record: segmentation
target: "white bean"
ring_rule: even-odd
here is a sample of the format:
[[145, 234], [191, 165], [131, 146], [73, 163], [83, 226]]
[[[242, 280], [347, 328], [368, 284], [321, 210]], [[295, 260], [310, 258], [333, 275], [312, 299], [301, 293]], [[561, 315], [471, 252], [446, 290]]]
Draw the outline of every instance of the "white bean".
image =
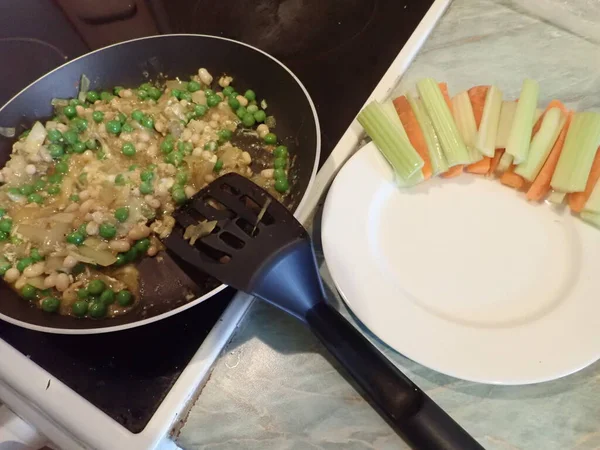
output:
[[230, 85], [233, 80], [233, 78], [229, 76], [223, 76], [219, 79], [218, 84], [223, 88], [224, 88]]
[[130, 133], [123, 133], [120, 135], [120, 139], [126, 142], [132, 142], [134, 138], [132, 134]]
[[217, 155], [213, 154], [209, 160], [209, 162], [213, 163], [214, 164], [218, 161]]
[[210, 183], [215, 180], [215, 177], [211, 174], [205, 175], [205, 179], [204, 177], [206, 183]]
[[27, 164], [25, 168], [25, 172], [29, 175], [33, 175], [35, 174], [37, 170], [35, 165], [31, 164]]
[[132, 97], [133, 93], [131, 90], [132, 89], [123, 89], [119, 92], [119, 96], [122, 98], [128, 98]]
[[148, 132], [143, 131], [138, 134], [138, 140], [141, 142], [149, 142], [151, 138], [151, 137]]
[[221, 117], [218, 113], [214, 112], [216, 113], [212, 113], [210, 118], [215, 121], [219, 121]]
[[77, 105], [76, 108], [77, 114], [80, 116], [84, 114], [85, 112], [85, 108], [83, 106], [79, 105]]
[[56, 278], [56, 282], [55, 285], [56, 289], [60, 292], [63, 292], [68, 289], [70, 282], [69, 276], [67, 274], [63, 273], [59, 273]]
[[190, 103], [187, 100], [183, 99], [178, 102], [182, 105], [181, 106], [185, 107]]
[[158, 150], [158, 148], [156, 144], [150, 144], [148, 147], [147, 151], [147, 155], [151, 157], [153, 157], [157, 156]]
[[127, 252], [131, 247], [131, 246], [128, 240], [123, 239], [121, 240], [114, 240], [110, 241], [109, 246], [110, 249], [117, 252]]
[[185, 187], [184, 190], [185, 193], [188, 198], [192, 197], [196, 192], [196, 191], [193, 187], [188, 185], [188, 186]]
[[246, 106], [248, 105], [248, 101], [244, 96], [240, 95], [239, 94], [236, 98], [240, 104], [240, 105], [245, 107]]
[[57, 273], [55, 272], [53, 272], [44, 279], [44, 287], [48, 289], [48, 288], [52, 288], [55, 286], [57, 277]]
[[156, 246], [152, 245], [153, 246], [150, 246], [147, 252], [147, 255], [151, 257], [155, 256], [158, 252], [158, 248]]
[[99, 232], [99, 226], [96, 222], [92, 221], [86, 225], [86, 233], [90, 236], [94, 236], [98, 234]]
[[14, 287], [18, 290], [21, 290], [27, 283], [27, 279], [25, 276], [21, 276], [15, 283]]
[[94, 158], [94, 154], [91, 150], [87, 150], [82, 154], [83, 158], [87, 161], [92, 161]]
[[65, 210], [65, 212], [69, 213], [71, 212], [75, 212], [79, 210], [80, 206], [78, 203], [71, 203]]
[[209, 126], [214, 129], [217, 129], [219, 126], [218, 122], [213, 120], [209, 121]]
[[9, 268], [6, 272], [4, 276], [5, 281], [9, 283], [14, 283], [20, 277], [20, 273], [18, 269], [14, 268]]
[[265, 178], [269, 179], [273, 178], [274, 170], [275, 169], [265, 169], [261, 171], [261, 176]]
[[202, 147], [197, 147], [193, 149], [192, 156], [199, 157], [201, 157], [204, 151]]
[[145, 201], [148, 205], [154, 209], [158, 209], [159, 208], [161, 204], [160, 200], [159, 200], [154, 197], [150, 195], [146, 195], [145, 197]]
[[98, 211], [92, 213], [93, 221], [97, 223], [99, 225], [103, 223], [104, 221], [104, 215], [102, 212]]
[[62, 132], [68, 131], [69, 127], [65, 124], [59, 123], [56, 125], [56, 129], [57, 129]]
[[143, 142], [138, 142], [136, 145], [136, 149], [138, 152], [142, 152], [146, 151], [148, 146], [147, 143]]
[[165, 130], [166, 126], [165, 122], [161, 121], [163, 120], [159, 120], [155, 122], [154, 126], [157, 131], [162, 133]]
[[209, 161], [213, 155], [214, 154], [210, 151], [206, 150], [202, 150], [201, 156], [203, 160]]
[[37, 277], [43, 274], [45, 270], [45, 262], [41, 261], [31, 265], [25, 268], [23, 272], [24, 275], [29, 278]]
[[245, 151], [241, 153], [242, 161], [247, 165], [249, 165], [252, 161], [251, 155], [247, 152]]
[[186, 141], [190, 140], [192, 136], [192, 131], [189, 129], [187, 128], [183, 130], [181, 137], [182, 140]]
[[95, 200], [93, 199], [88, 199], [82, 203], [80, 207], [80, 211], [84, 214], [86, 214], [92, 210], [95, 205]]
[[79, 197], [81, 201], [85, 201], [89, 199], [90, 198], [90, 194], [89, 193], [87, 190], [84, 190], [79, 193]]
[[193, 133], [191, 137], [191, 141], [194, 145], [199, 143], [200, 141], [200, 135], [197, 133]]
[[69, 255], [65, 257], [62, 264], [64, 268], [68, 270], [73, 268], [74, 267], [78, 264], [78, 259], [70, 255]]
[[209, 85], [213, 82], [213, 78], [206, 68], [200, 68], [198, 72], [201, 82], [205, 84], [205, 85]]
[[106, 177], [106, 180], [111, 183], [114, 183], [116, 178], [116, 175], [112, 174]]
[[260, 124], [257, 128], [257, 130], [256, 130], [260, 138], [264, 138], [269, 132], [270, 131], [268, 126], [264, 124]]
[[137, 240], [145, 238], [149, 236], [150, 234], [150, 228], [143, 224], [137, 224], [129, 231], [128, 236], [129, 238], [133, 240]]

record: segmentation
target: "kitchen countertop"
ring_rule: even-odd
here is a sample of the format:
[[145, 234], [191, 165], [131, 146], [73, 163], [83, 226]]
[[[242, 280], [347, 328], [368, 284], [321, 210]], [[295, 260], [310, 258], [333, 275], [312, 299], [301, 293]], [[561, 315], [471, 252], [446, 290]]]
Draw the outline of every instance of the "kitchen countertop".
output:
[[[295, 320], [266, 304], [255, 302], [214, 369], [178, 436], [177, 442], [184, 449], [374, 449], [378, 450], [408, 448], [370, 407], [336, 369], [337, 365], [311, 333]], [[553, 97], [563, 100], [571, 108], [600, 110], [600, 27], [600, 3], [590, 0], [455, 0], [395, 90], [398, 94], [412, 88], [417, 79], [427, 75], [448, 82], [452, 93], [479, 84], [497, 83], [507, 98], [516, 98], [524, 77], [539, 80], [541, 104], [545, 104]], [[489, 450], [541, 449], [582, 450], [600, 449], [600, 362], [575, 374], [556, 381], [520, 387], [484, 385], [460, 380], [434, 372], [407, 359], [377, 341], [378, 346], [412, 379]], [[331, 292], [331, 299], [348, 315], [339, 297]], [[321, 271], [327, 284], [332, 285], [324, 264]], [[314, 234], [318, 235], [318, 216]]]

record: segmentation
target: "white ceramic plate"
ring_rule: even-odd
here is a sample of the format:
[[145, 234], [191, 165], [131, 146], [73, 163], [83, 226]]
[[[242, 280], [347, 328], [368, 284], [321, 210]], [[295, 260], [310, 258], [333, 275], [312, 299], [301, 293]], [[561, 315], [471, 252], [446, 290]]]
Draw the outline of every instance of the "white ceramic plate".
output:
[[335, 179], [327, 198], [323, 215], [322, 238], [326, 261], [338, 289], [352, 311], [377, 336], [400, 353], [430, 368], [458, 378], [493, 384], [525, 384], [551, 380], [577, 371], [600, 358], [600, 232], [572, 216], [549, 205], [528, 203], [522, 195], [494, 180], [467, 174], [448, 180], [436, 178], [409, 189], [401, 190], [394, 185], [391, 168], [373, 145], [369, 143], [347, 162]]

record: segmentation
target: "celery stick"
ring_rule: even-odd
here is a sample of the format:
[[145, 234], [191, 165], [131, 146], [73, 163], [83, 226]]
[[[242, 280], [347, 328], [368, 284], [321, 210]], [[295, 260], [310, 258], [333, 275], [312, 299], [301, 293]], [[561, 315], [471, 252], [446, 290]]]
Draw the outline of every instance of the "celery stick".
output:
[[580, 213], [580, 217], [586, 222], [598, 228], [600, 228], [600, 214], [589, 212], [584, 211]]
[[482, 118], [478, 133], [476, 146], [479, 151], [486, 156], [493, 157], [495, 153], [495, 147], [501, 111], [503, 94], [497, 87], [491, 86], [487, 92]]
[[553, 189], [563, 192], [580, 192], [584, 190], [586, 185], [589, 174], [600, 140], [600, 113], [588, 112], [574, 113], [557, 166], [551, 181], [551, 185]]
[[514, 157], [515, 163], [518, 164], [526, 160], [528, 155], [536, 108], [538, 99], [539, 89], [538, 83], [534, 80], [526, 79], [523, 83], [521, 93], [517, 105], [513, 123], [506, 148], [506, 152]]
[[406, 96], [409, 103], [418, 122], [425, 139], [432, 168], [432, 174], [435, 175], [448, 171], [449, 167], [445, 157], [438, 138], [436, 134], [430, 119], [421, 100], [413, 97], [409, 93]]
[[594, 187], [594, 188], [584, 207], [584, 211], [600, 214], [600, 179]]
[[545, 115], [542, 121], [540, 128], [531, 141], [530, 150], [527, 160], [517, 166], [514, 172], [531, 182], [534, 181], [545, 162], [560, 133], [566, 121], [566, 117], [564, 116], [559, 108], [551, 108]]
[[409, 142], [409, 138], [401, 122], [397, 112], [392, 102], [388, 101], [382, 104], [383, 112], [398, 126], [399, 126], [402, 133], [405, 139]]
[[452, 114], [436, 81], [431, 78], [426, 78], [421, 80], [417, 84], [417, 88], [438, 137], [447, 162], [450, 167], [460, 164], [468, 164], [470, 161], [469, 154], [455, 123], [453, 119]]
[[534, 125], [536, 124], [539, 119], [542, 115], [544, 111], [544, 108], [536, 108], [536, 109], [534, 117]]
[[513, 156], [505, 152], [500, 159], [495, 171], [497, 174], [501, 174], [505, 172], [510, 167], [513, 162]]
[[471, 164], [481, 160], [483, 157], [476, 147], [477, 127], [470, 99], [467, 92], [463, 91], [452, 98], [452, 113], [458, 129], [463, 140], [468, 150]]
[[516, 111], [517, 103], [516, 101], [503, 101], [502, 103], [499, 122], [496, 138], [495, 145], [495, 149], [505, 149], [508, 142], [508, 138], [511, 130], [514, 117]]
[[547, 201], [557, 205], [563, 204], [566, 196], [566, 193], [558, 191], [553, 190], [549, 195], [547, 199]]
[[424, 162], [406, 138], [400, 126], [385, 113], [382, 105], [376, 102], [372, 102], [359, 113], [357, 118], [365, 130], [378, 148], [391, 165], [397, 175], [404, 179], [408, 179], [423, 166]]
[[419, 170], [409, 178], [405, 179], [399, 176], [399, 175], [395, 177], [395, 182], [398, 187], [403, 188], [411, 187], [424, 181], [424, 176], [422, 170]]

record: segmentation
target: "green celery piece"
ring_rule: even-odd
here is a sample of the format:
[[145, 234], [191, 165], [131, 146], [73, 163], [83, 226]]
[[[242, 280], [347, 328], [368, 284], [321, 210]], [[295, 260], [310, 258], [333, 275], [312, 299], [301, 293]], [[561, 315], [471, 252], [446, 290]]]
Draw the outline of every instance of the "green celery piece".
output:
[[503, 101], [501, 107], [499, 123], [496, 136], [495, 147], [497, 149], [505, 149], [507, 145], [509, 135], [511, 130], [515, 112], [516, 112], [517, 102], [515, 101]]
[[542, 168], [567, 119], [559, 108], [551, 108], [544, 116], [540, 128], [531, 141], [530, 150], [527, 160], [517, 166], [514, 172], [533, 183]]
[[588, 112], [580, 112], [574, 114], [566, 137], [564, 146], [551, 181], [551, 185], [553, 189], [563, 192], [580, 192], [585, 190], [586, 185], [589, 174], [600, 140], [600, 113]]
[[584, 207], [584, 211], [593, 213], [600, 214], [600, 179], [594, 187], [594, 188]]
[[596, 213], [583, 211], [580, 214], [581, 219], [597, 228], [600, 228], [600, 214]]
[[434, 176], [448, 171], [449, 167], [445, 157], [437, 135], [429, 117], [421, 100], [407, 93], [406, 97], [418, 122], [425, 139], [432, 168], [432, 173]]
[[501, 113], [503, 93], [495, 86], [490, 86], [487, 92], [484, 108], [480, 125], [477, 135], [476, 148], [483, 154], [488, 157], [493, 157], [495, 153], [496, 143]]
[[414, 186], [424, 181], [424, 176], [422, 170], [418, 170], [417, 172], [407, 179], [403, 179], [402, 177], [396, 175], [395, 181], [397, 186], [401, 188], [405, 188], [409, 187]]
[[436, 81], [431, 78], [427, 78], [420, 80], [417, 84], [417, 88], [440, 142], [447, 161], [450, 167], [461, 164], [468, 164], [470, 161], [468, 150], [453, 119], [452, 114]]
[[504, 152], [504, 153], [500, 159], [495, 171], [497, 174], [501, 174], [505, 172], [506, 172], [513, 162], [513, 156], [508, 154], [509, 153]]
[[367, 133], [381, 152], [391, 165], [397, 175], [406, 180], [407, 180], [416, 172], [421, 169], [424, 163], [422, 159], [406, 138], [400, 127], [385, 113], [382, 105], [376, 102], [372, 102], [359, 113], [357, 118]]
[[560, 205], [564, 203], [566, 197], [566, 193], [558, 191], [553, 190], [549, 195], [547, 199], [549, 202], [558, 205]]
[[517, 105], [514, 118], [506, 148], [506, 152], [513, 156], [515, 163], [519, 164], [526, 160], [528, 155], [531, 137], [536, 111], [539, 92], [539, 86], [537, 82], [527, 78], [523, 83], [521, 93]]
[[461, 136], [468, 150], [471, 163], [475, 163], [481, 160], [483, 156], [476, 147], [477, 131], [477, 127], [470, 99], [467, 91], [463, 91], [452, 98], [452, 114]]

